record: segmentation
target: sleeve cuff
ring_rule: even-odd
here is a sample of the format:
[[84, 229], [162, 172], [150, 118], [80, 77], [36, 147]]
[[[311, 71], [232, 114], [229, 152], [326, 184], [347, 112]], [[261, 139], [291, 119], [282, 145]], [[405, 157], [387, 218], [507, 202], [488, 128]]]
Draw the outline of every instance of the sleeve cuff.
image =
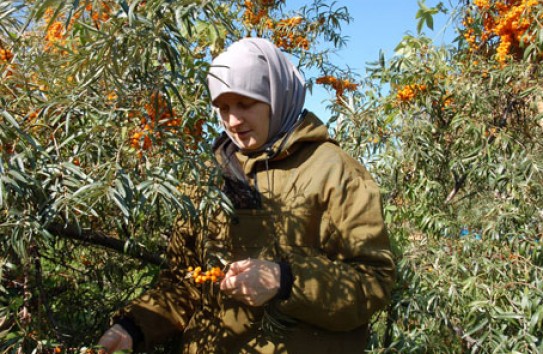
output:
[[144, 338], [143, 334], [141, 330], [135, 323], [133, 320], [127, 317], [121, 317], [117, 319], [116, 319], [114, 323], [114, 324], [118, 324], [124, 328], [128, 334], [132, 337], [133, 345], [134, 348], [138, 347], [144, 340]]
[[290, 264], [285, 261], [281, 261], [278, 263], [280, 267], [280, 287], [275, 299], [281, 300], [285, 300], [289, 298], [291, 293], [294, 280], [291, 269]]

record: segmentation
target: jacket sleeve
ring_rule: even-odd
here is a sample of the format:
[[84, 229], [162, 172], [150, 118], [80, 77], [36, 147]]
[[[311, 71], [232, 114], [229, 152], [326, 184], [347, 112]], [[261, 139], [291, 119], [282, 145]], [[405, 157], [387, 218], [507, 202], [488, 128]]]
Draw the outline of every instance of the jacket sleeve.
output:
[[285, 314], [302, 321], [332, 331], [348, 331], [368, 323], [372, 315], [388, 303], [395, 278], [395, 266], [383, 218], [381, 199], [378, 187], [364, 167], [355, 168], [356, 174], [341, 168], [332, 169], [318, 182], [323, 184], [321, 199], [326, 207], [323, 220], [326, 220], [328, 230], [326, 238], [322, 242], [321, 255], [312, 257], [294, 253], [287, 256], [294, 276], [294, 281], [290, 298], [278, 304], [279, 310]]
[[151, 289], [119, 311], [114, 317], [128, 317], [141, 329], [143, 340], [142, 346], [147, 350], [157, 344], [162, 343], [176, 335], [180, 335], [188, 323], [194, 311], [196, 304], [200, 297], [200, 292], [190, 282], [183, 279], [187, 265], [197, 265], [192, 243], [194, 242], [194, 236], [190, 233], [189, 220], [179, 220], [176, 225], [167, 249], [168, 266], [160, 272], [157, 284]]

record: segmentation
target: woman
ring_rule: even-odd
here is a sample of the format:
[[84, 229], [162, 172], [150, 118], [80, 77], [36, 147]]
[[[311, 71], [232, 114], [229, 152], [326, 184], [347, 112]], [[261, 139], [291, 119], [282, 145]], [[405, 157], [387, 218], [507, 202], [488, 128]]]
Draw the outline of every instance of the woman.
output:
[[[205, 226], [195, 221], [180, 222], [168, 248], [169, 269], [163, 272], [157, 287], [122, 310], [115, 325], [101, 337], [100, 344], [110, 351], [135, 347], [151, 349], [154, 344], [181, 335], [184, 353], [364, 353], [370, 317], [388, 302], [394, 279], [394, 264], [384, 224], [378, 187], [363, 166], [344, 152], [329, 138], [326, 127], [312, 114], [304, 110], [305, 84], [299, 72], [274, 45], [265, 39], [247, 38], [235, 43], [213, 61], [208, 80], [212, 103], [220, 116], [225, 132], [215, 144], [215, 154], [224, 174], [224, 190], [235, 206], [235, 214], [213, 218]], [[220, 283], [197, 285], [185, 279], [187, 266], [198, 264], [207, 269], [221, 261], [229, 263], [228, 271]]]

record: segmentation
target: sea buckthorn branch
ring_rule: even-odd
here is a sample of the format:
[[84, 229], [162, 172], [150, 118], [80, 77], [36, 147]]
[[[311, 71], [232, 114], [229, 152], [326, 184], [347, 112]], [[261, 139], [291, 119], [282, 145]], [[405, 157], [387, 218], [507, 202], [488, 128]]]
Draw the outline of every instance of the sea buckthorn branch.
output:
[[329, 75], [317, 78], [315, 82], [316, 84], [328, 86], [332, 88], [336, 93], [337, 103], [340, 104], [343, 102], [345, 91], [354, 91], [358, 88], [358, 84], [352, 82], [348, 79], [342, 79], [332, 76]]
[[160, 255], [149, 252], [147, 249], [137, 244], [132, 245], [127, 250], [125, 241], [112, 237], [101, 232], [96, 231], [82, 230], [73, 225], [65, 225], [58, 223], [53, 223], [47, 227], [47, 231], [54, 235], [80, 241], [94, 245], [117, 251], [122, 254], [128, 253], [133, 258], [142, 260], [151, 264], [158, 265], [164, 264], [164, 259]]
[[[153, 146], [153, 142], [160, 144], [163, 137], [163, 132], [168, 131], [172, 133], [181, 133], [182, 121], [176, 112], [171, 106], [164, 94], [155, 92], [150, 97], [149, 103], [144, 104], [146, 114], [140, 118], [140, 126], [134, 130], [130, 139], [130, 144], [140, 155], [145, 151], [150, 150]], [[185, 149], [196, 150], [198, 143], [203, 139], [203, 131], [204, 119], [199, 119], [192, 123], [185, 124], [182, 130], [185, 137], [190, 141], [185, 144]], [[133, 118], [138, 115], [133, 110], [128, 114]]]
[[266, 31], [270, 38], [278, 47], [286, 50], [299, 49], [308, 50], [310, 46], [310, 41], [307, 37], [309, 23], [302, 16], [297, 16], [276, 20], [270, 16], [270, 11], [279, 6], [279, 1], [255, 1], [246, 0], [243, 5], [245, 9], [243, 15], [243, 22], [249, 29], [256, 28], [260, 36]]
[[[112, 1], [101, 1], [98, 7], [93, 7], [93, 2], [88, 2], [78, 8], [74, 9], [73, 13], [67, 25], [64, 13], [55, 18], [55, 12], [52, 8], [48, 8], [45, 12], [43, 18], [45, 24], [45, 51], [58, 52], [64, 55], [68, 52], [62, 49], [66, 47], [69, 42], [68, 36], [72, 31], [75, 22], [79, 20], [87, 20], [92, 21], [93, 25], [98, 29], [111, 18], [113, 9]], [[71, 42], [70, 45], [75, 46], [75, 42]]]

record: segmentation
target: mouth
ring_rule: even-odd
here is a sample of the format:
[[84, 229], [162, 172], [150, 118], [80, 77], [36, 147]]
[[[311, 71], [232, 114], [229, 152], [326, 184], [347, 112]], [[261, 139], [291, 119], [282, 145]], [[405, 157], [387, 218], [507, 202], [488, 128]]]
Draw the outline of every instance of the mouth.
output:
[[242, 138], [248, 136], [251, 132], [251, 130], [248, 130], [244, 131], [240, 131], [234, 132], [238, 137]]

